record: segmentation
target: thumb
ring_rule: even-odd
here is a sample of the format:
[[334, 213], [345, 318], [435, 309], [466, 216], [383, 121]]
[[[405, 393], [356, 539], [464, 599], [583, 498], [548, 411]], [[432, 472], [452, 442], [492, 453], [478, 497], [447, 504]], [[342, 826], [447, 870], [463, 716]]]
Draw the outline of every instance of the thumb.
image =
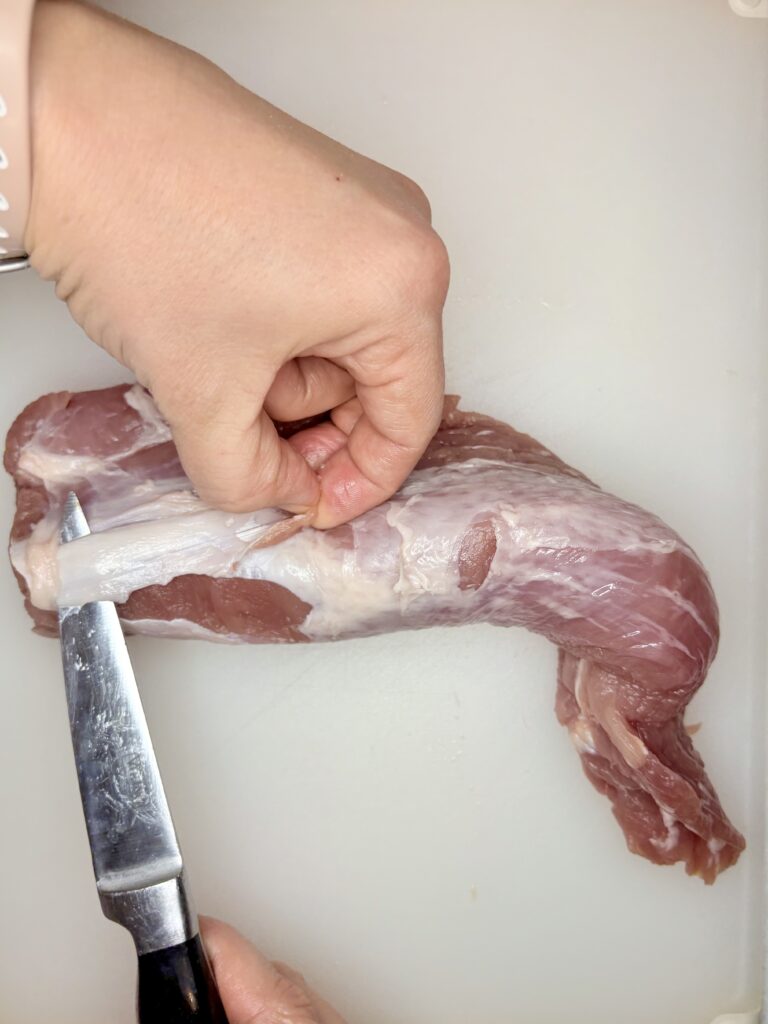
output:
[[232, 512], [250, 511], [275, 505], [296, 512], [311, 510], [318, 504], [320, 491], [318, 479], [302, 456], [277, 434], [274, 424], [262, 407], [262, 403], [244, 390], [234, 375], [220, 389], [212, 388], [202, 395], [172, 394], [162, 391], [155, 396], [170, 425], [183, 467], [202, 499], [210, 505]]
[[241, 935], [232, 927], [215, 919], [202, 917], [200, 921], [205, 946], [210, 958], [226, 1013], [230, 1024], [331, 1024], [344, 1024], [343, 1019], [308, 987], [301, 976], [282, 965], [272, 964]]

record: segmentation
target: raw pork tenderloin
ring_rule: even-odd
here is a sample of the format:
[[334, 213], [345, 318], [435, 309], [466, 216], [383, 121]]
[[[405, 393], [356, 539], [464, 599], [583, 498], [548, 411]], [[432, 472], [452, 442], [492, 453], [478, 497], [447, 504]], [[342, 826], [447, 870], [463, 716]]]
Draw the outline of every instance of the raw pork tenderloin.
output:
[[[482, 622], [527, 628], [548, 638], [559, 650], [556, 711], [572, 738], [589, 779], [609, 797], [630, 849], [657, 863], [683, 862], [687, 870], [709, 882], [737, 860], [745, 841], [727, 819], [682, 721], [686, 706], [705, 678], [718, 644], [718, 611], [708, 575], [690, 546], [656, 517], [603, 491], [530, 437], [486, 416], [460, 411], [448, 400], [442, 425], [415, 471], [392, 499], [350, 523], [323, 533], [276, 510], [234, 515], [210, 509], [197, 498], [179, 462], [168, 428], [145, 390], [123, 386], [98, 391], [52, 394], [39, 399], [22, 412], [9, 431], [4, 462], [18, 489], [10, 557], [38, 633], [56, 635], [56, 607], [101, 599], [116, 601], [127, 632], [234, 642], [304, 642], [359, 637], [403, 629]], [[76, 490], [91, 524], [92, 535], [59, 548], [56, 531], [68, 491]]]

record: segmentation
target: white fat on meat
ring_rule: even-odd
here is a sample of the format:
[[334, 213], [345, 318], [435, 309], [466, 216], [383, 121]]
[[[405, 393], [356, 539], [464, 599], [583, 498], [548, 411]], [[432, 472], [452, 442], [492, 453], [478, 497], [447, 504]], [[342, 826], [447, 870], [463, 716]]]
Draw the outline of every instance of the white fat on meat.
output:
[[[264, 580], [286, 587], [313, 609], [301, 629], [311, 640], [386, 630], [403, 617], [461, 619], [476, 600], [475, 592], [460, 587], [457, 541], [470, 529], [484, 506], [493, 516], [498, 546], [483, 587], [485, 607], [509, 620], [518, 601], [521, 623], [530, 601], [530, 583], [550, 584], [537, 598], [544, 609], [565, 619], [581, 615], [577, 604], [611, 582], [598, 565], [593, 577], [581, 570], [579, 577], [535, 556], [540, 551], [569, 547], [584, 550], [670, 550], [670, 530], [630, 511], [618, 521], [613, 513], [614, 499], [578, 478], [558, 476], [559, 500], [568, 506], [569, 537], [563, 535], [563, 508], [552, 506], [552, 477], [539, 471], [502, 462], [476, 459], [415, 471], [394, 500], [350, 523], [354, 543], [343, 548], [331, 533], [306, 529], [270, 548], [252, 545], [285, 515], [274, 509], [235, 515], [207, 508], [181, 480], [143, 481], [111, 498], [108, 487], [88, 508], [92, 535], [57, 548], [51, 541], [51, 523], [40, 522], [28, 540], [12, 545], [12, 561], [28, 581], [32, 602], [43, 609], [101, 599], [123, 603], [133, 591], [186, 574]], [[56, 484], [70, 484], [61, 467], [66, 456], [58, 456]], [[81, 470], [73, 456], [71, 485]], [[509, 494], [519, 493], [519, 501], [510, 503]]]

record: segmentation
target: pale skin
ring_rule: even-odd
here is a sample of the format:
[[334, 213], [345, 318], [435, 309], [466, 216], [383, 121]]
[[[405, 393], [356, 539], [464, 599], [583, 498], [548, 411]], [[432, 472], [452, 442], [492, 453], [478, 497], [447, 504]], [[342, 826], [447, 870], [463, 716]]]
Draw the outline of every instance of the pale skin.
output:
[[[55, 285], [86, 334], [130, 369], [150, 389], [172, 428], [184, 467], [204, 500], [225, 510], [241, 511], [274, 505], [311, 512], [314, 524], [323, 529], [344, 522], [389, 498], [410, 472], [440, 421], [443, 390], [441, 316], [449, 275], [445, 249], [430, 225], [430, 206], [419, 188], [402, 175], [345, 148], [256, 97], [200, 56], [113, 17], [69, 0], [40, 0], [33, 29], [33, 199], [26, 241], [35, 268]], [[310, 467], [318, 450], [312, 431], [288, 443], [279, 440], [272, 419], [295, 420], [331, 409], [335, 431], [321, 430], [323, 465]]]
[[[184, 467], [203, 500], [232, 512], [274, 506], [307, 514], [319, 529], [341, 524], [390, 497], [413, 468], [439, 424], [444, 386], [441, 317], [450, 274], [445, 249], [431, 225], [430, 205], [415, 183], [316, 132], [240, 86], [201, 56], [74, 0], [38, 0], [32, 39], [33, 195], [26, 241], [34, 268], [50, 281], [88, 336], [132, 371], [153, 395], [171, 427]], [[342, 1019], [289, 968], [272, 965], [232, 928], [209, 919], [202, 928], [231, 1024], [343, 1024]], [[331, 422], [279, 440], [273, 420], [297, 420], [329, 411]]]
[[217, 981], [229, 1024], [346, 1024], [345, 1020], [323, 999], [312, 989], [303, 976], [285, 964], [269, 961], [250, 943], [232, 927], [212, 918], [202, 918], [201, 923], [202, 935]]

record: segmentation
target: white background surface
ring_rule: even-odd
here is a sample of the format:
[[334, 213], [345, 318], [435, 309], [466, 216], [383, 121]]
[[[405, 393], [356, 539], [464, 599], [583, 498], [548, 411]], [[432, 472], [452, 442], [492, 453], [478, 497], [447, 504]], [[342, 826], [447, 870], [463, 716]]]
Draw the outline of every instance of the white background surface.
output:
[[[273, 955], [296, 964], [352, 1021], [370, 1024], [560, 1024], [706, 1024], [722, 1012], [752, 1009], [759, 999], [764, 598], [760, 585], [764, 518], [765, 242], [767, 23], [738, 19], [723, 0], [411, 0], [126, 1], [112, 6], [208, 54], [246, 84], [313, 125], [415, 177], [427, 191], [454, 265], [447, 315], [448, 384], [472, 407], [509, 419], [607, 487], [658, 512], [690, 539], [710, 568], [722, 606], [722, 651], [689, 720], [705, 722], [697, 740], [729, 812], [751, 841], [748, 854], [710, 890], [675, 869], [658, 869], [628, 854], [605, 801], [591, 790], [552, 712], [556, 653], [537, 637], [481, 627], [386, 637], [319, 648], [241, 648], [142, 639], [131, 644], [149, 718], [200, 908], [234, 922]], [[6, 1024], [128, 1024], [133, 1018], [134, 963], [129, 939], [99, 914], [77, 794], [56, 645], [31, 635], [10, 570], [0, 578], [2, 614], [0, 1020]], [[46, 390], [109, 384], [125, 375], [82, 337], [48, 287], [27, 273], [0, 283], [0, 418], [4, 427], [26, 402]], [[13, 493], [2, 482], [2, 522], [10, 523]]]

